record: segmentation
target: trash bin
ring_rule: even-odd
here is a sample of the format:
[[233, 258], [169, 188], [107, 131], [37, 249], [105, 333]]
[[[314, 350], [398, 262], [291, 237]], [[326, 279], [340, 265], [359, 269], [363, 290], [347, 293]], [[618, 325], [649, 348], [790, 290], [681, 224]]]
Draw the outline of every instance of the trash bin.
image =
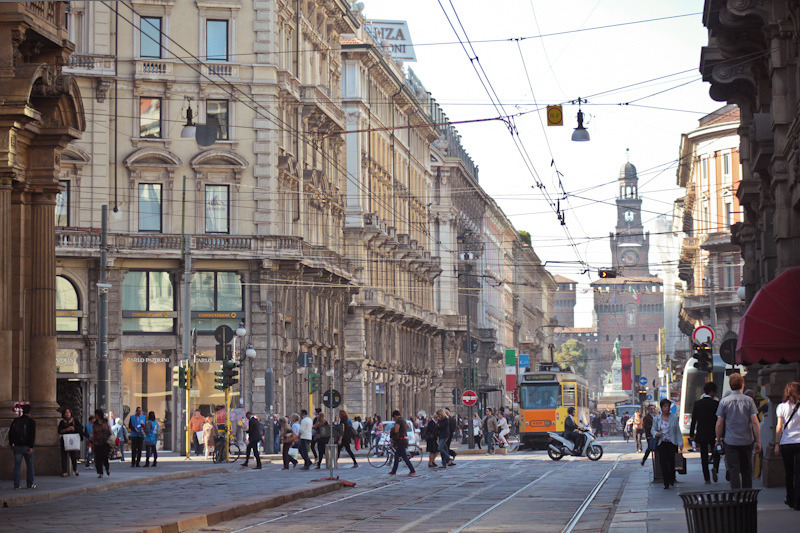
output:
[[689, 533], [712, 533], [724, 531], [726, 533], [757, 533], [757, 501], [759, 489], [739, 489], [733, 490], [706, 492], [692, 492], [679, 494], [683, 501]]

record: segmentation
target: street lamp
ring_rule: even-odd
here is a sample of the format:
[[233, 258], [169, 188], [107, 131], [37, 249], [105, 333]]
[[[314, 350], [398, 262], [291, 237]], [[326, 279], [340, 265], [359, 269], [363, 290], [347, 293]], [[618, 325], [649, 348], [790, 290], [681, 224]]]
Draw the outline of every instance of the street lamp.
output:
[[579, 108], [577, 115], [577, 122], [578, 124], [573, 133], [571, 139], [572, 141], [581, 142], [590, 141], [590, 136], [588, 130], [583, 126], [584, 115], [580, 107], [580, 103], [586, 103], [586, 99], [579, 98], [577, 101]]

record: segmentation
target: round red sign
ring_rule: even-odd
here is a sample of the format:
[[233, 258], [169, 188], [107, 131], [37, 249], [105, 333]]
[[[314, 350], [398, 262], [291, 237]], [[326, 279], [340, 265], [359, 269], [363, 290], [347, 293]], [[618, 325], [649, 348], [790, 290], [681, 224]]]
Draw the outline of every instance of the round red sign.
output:
[[470, 390], [466, 390], [462, 395], [462, 403], [467, 406], [471, 406], [476, 404], [478, 399], [477, 395], [474, 391]]

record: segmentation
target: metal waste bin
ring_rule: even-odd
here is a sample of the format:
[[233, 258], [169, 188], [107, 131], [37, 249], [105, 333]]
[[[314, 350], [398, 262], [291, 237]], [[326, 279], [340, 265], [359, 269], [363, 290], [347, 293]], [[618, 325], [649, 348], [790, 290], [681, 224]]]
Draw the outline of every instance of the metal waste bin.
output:
[[714, 533], [718, 532], [733, 533], [757, 533], [757, 501], [759, 489], [739, 489], [723, 491], [679, 493], [683, 501], [689, 533]]

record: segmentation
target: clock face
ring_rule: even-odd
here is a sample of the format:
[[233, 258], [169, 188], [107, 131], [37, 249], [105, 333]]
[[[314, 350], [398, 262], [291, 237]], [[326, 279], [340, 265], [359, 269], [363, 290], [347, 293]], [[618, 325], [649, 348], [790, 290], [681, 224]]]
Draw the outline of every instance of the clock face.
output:
[[626, 265], [634, 265], [638, 264], [639, 258], [638, 253], [632, 250], [628, 250], [623, 253], [621, 257], [622, 263]]
[[634, 212], [630, 210], [626, 210], [624, 214], [624, 219], [629, 222], [632, 222], [634, 219]]

